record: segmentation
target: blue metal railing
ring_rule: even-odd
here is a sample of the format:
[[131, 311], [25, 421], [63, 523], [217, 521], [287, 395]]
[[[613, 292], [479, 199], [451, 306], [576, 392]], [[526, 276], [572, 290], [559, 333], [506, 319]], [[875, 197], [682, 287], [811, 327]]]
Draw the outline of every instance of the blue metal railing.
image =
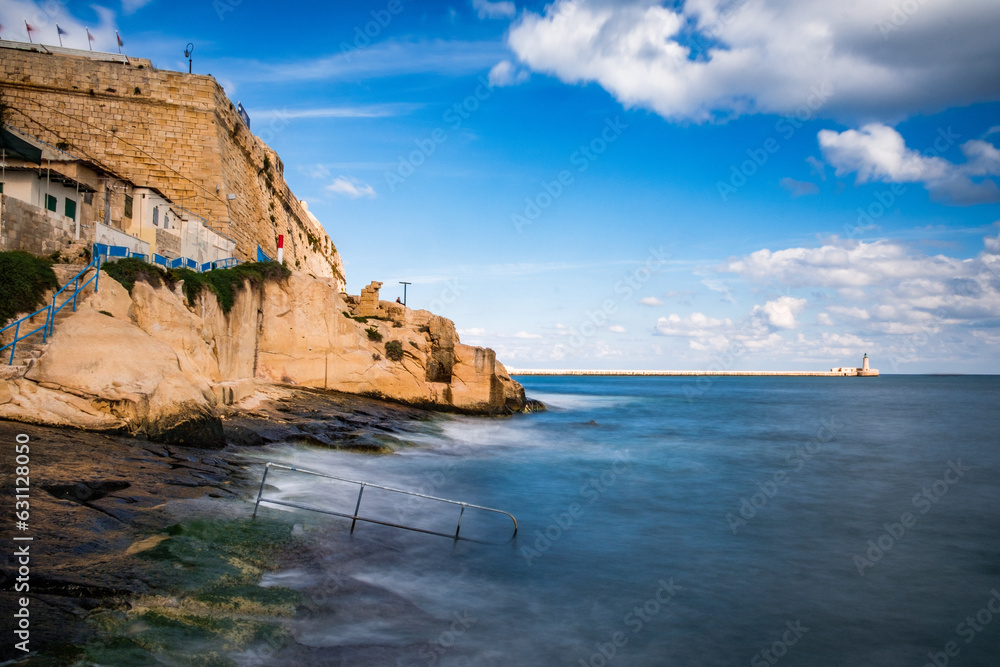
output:
[[257, 262], [268, 262], [273, 261], [273, 258], [268, 255], [258, 246], [257, 249]]
[[[48, 318], [48, 335], [52, 335], [52, 331], [56, 315], [68, 304], [72, 301], [72, 311], [76, 313], [77, 302], [77, 298], [80, 292], [86, 288], [92, 281], [95, 285], [95, 292], [97, 291], [100, 271], [100, 254], [95, 254], [90, 264], [82, 270], [70, 281], [62, 288], [53, 295]], [[72, 294], [67, 297], [63, 303], [57, 306], [57, 299], [61, 293], [65, 291], [72, 284], [76, 286]], [[84, 282], [80, 284], [82, 278], [91, 268], [95, 269], [94, 275]]]
[[[152, 264], [161, 266], [167, 269], [178, 268], [185, 268], [200, 272], [205, 272], [210, 270], [235, 267], [241, 263], [237, 258], [233, 257], [202, 263], [190, 258], [182, 257], [171, 259], [159, 254], [151, 254]], [[94, 244], [94, 254], [108, 260], [127, 257], [131, 257], [150, 262], [150, 256], [132, 251], [126, 247], [101, 244]]]
[[[51, 303], [38, 311], [14, 321], [0, 329], [0, 336], [9, 329], [14, 328], [14, 339], [0, 348], [0, 354], [10, 347], [9, 363], [13, 364], [17, 343], [41, 331], [44, 344], [52, 334], [56, 315], [72, 301], [72, 311], [76, 312], [78, 296], [89, 284], [94, 283], [95, 293], [98, 288], [102, 256], [107, 262], [113, 258], [134, 257], [148, 262], [148, 255], [134, 252], [125, 247], [97, 243], [93, 244], [93, 260], [53, 295]], [[232, 257], [200, 264], [190, 258], [179, 258], [172, 260], [158, 254], [152, 254], [153, 263], [168, 268], [186, 267], [201, 272], [217, 269], [231, 268], [241, 263], [238, 259]], [[21, 326], [43, 312], [47, 314], [45, 323], [23, 335], [19, 334]], [[57, 305], [59, 298], [72, 284], [74, 288], [72, 294], [68, 294], [62, 302]], [[93, 276], [80, 284], [83, 277], [90, 269], [95, 269]]]
[[[14, 329], [14, 337], [12, 342], [0, 348], [0, 352], [11, 347], [9, 362], [12, 366], [14, 358], [17, 343], [39, 332], [42, 332], [43, 338], [43, 343], [47, 341], [49, 321], [48, 316], [51, 306], [47, 306], [31, 314], [19, 319], [0, 330], [0, 334], [13, 327]], [[45, 323], [30, 332], [23, 335], [19, 335], [20, 325], [43, 312], [47, 313]]]
[[[0, 353], [10, 347], [9, 364], [13, 364], [15, 356], [17, 343], [41, 331], [44, 344], [51, 335], [55, 317], [66, 305], [72, 302], [72, 309], [75, 313], [79, 293], [93, 282], [97, 291], [97, 281], [99, 277], [100, 255], [95, 255], [92, 261], [71, 280], [53, 295], [51, 303], [36, 312], [21, 318], [0, 329], [0, 334], [13, 327], [14, 331], [14, 336], [11, 342], [0, 348]], [[19, 334], [21, 325], [43, 312], [47, 315], [44, 324], [23, 335]], [[71, 286], [75, 286], [72, 294], [68, 295], [60, 305], [56, 306], [59, 296]], [[92, 268], [96, 268], [95, 274], [81, 285], [80, 282], [84, 274]]]

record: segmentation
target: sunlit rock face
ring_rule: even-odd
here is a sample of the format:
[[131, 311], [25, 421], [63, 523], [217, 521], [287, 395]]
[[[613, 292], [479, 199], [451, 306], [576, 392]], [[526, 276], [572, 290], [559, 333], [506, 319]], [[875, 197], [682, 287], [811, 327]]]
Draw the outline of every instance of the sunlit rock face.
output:
[[492, 350], [462, 345], [451, 321], [426, 311], [408, 309], [398, 304], [379, 302], [380, 319], [366, 319], [354, 314], [358, 300], [338, 292], [336, 281], [295, 273], [286, 280], [242, 289], [226, 314], [212, 293], [205, 291], [189, 306], [180, 283], [172, 289], [138, 282], [130, 293], [104, 273], [99, 290], [58, 326], [46, 351], [24, 377], [3, 381], [0, 387], [0, 418], [97, 430], [116, 430], [168, 442], [223, 446], [220, 412], [254, 395], [256, 384], [283, 384], [378, 397], [429, 408], [475, 414], [501, 415], [524, 409], [524, 388], [512, 380]]

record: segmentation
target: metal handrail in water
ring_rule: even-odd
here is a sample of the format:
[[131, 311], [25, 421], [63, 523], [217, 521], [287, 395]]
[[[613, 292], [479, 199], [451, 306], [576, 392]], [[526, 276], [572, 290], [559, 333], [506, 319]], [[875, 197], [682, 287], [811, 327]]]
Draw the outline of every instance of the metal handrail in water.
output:
[[[518, 526], [516, 518], [510, 513], [500, 510], [476, 505], [459, 501], [451, 500], [365, 482], [347, 479], [327, 474], [269, 462], [265, 467], [253, 514], [255, 520], [258, 508], [262, 502], [352, 519], [351, 530], [352, 534], [358, 521], [372, 523], [432, 535], [484, 544], [492, 544], [478, 540], [460, 536], [461, 524], [466, 509], [474, 509], [508, 516], [512, 521], [515, 529], [508, 543], [517, 536]], [[454, 535], [418, 528], [411, 527], [371, 518], [363, 517], [359, 515], [363, 494], [366, 487], [388, 491], [456, 505], [461, 507], [457, 525]], [[294, 503], [264, 498], [263, 494], [267, 475], [272, 467], [358, 485], [360, 488], [355, 510], [353, 515], [310, 507]]]

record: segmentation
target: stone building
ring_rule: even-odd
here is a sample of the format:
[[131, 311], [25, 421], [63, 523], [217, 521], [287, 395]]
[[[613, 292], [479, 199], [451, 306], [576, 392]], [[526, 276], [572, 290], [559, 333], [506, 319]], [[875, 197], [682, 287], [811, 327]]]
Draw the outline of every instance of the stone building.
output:
[[53, 50], [43, 46], [0, 40], [0, 87], [6, 124], [96, 165], [121, 180], [108, 182], [104, 221], [114, 228], [124, 214], [126, 196], [133, 197], [126, 184], [154, 189], [177, 206], [204, 220], [207, 227], [233, 241], [238, 259], [255, 259], [257, 248], [276, 257], [278, 235], [285, 236], [284, 258], [289, 267], [320, 277], [333, 277], [343, 286], [343, 265], [333, 241], [293, 194], [283, 178], [283, 165], [277, 154], [252, 133], [214, 77], [158, 70], [149, 60], [70, 49]]

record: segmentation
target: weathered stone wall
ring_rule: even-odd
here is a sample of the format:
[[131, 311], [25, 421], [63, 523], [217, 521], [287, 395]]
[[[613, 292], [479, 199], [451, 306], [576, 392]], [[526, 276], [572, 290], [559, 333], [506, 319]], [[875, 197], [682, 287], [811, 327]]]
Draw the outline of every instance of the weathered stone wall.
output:
[[272, 257], [277, 255], [277, 235], [285, 235], [285, 258], [289, 266], [321, 277], [343, 277], [342, 264], [335, 247], [323, 229], [311, 221], [283, 179], [283, 165], [275, 153], [251, 133], [214, 77], [156, 70], [148, 60], [131, 59], [129, 63], [103, 62], [81, 57], [2, 48], [0, 59], [0, 93], [8, 107], [6, 123], [54, 145], [68, 144], [67, 152], [94, 162], [140, 186], [156, 187], [175, 203], [206, 219], [210, 227], [235, 240], [240, 257], [255, 259], [258, 245]]
[[0, 195], [0, 250], [23, 250], [38, 255], [50, 255], [55, 252], [68, 250], [75, 240], [75, 222], [62, 216], [51, 215], [46, 211], [6, 195]]

